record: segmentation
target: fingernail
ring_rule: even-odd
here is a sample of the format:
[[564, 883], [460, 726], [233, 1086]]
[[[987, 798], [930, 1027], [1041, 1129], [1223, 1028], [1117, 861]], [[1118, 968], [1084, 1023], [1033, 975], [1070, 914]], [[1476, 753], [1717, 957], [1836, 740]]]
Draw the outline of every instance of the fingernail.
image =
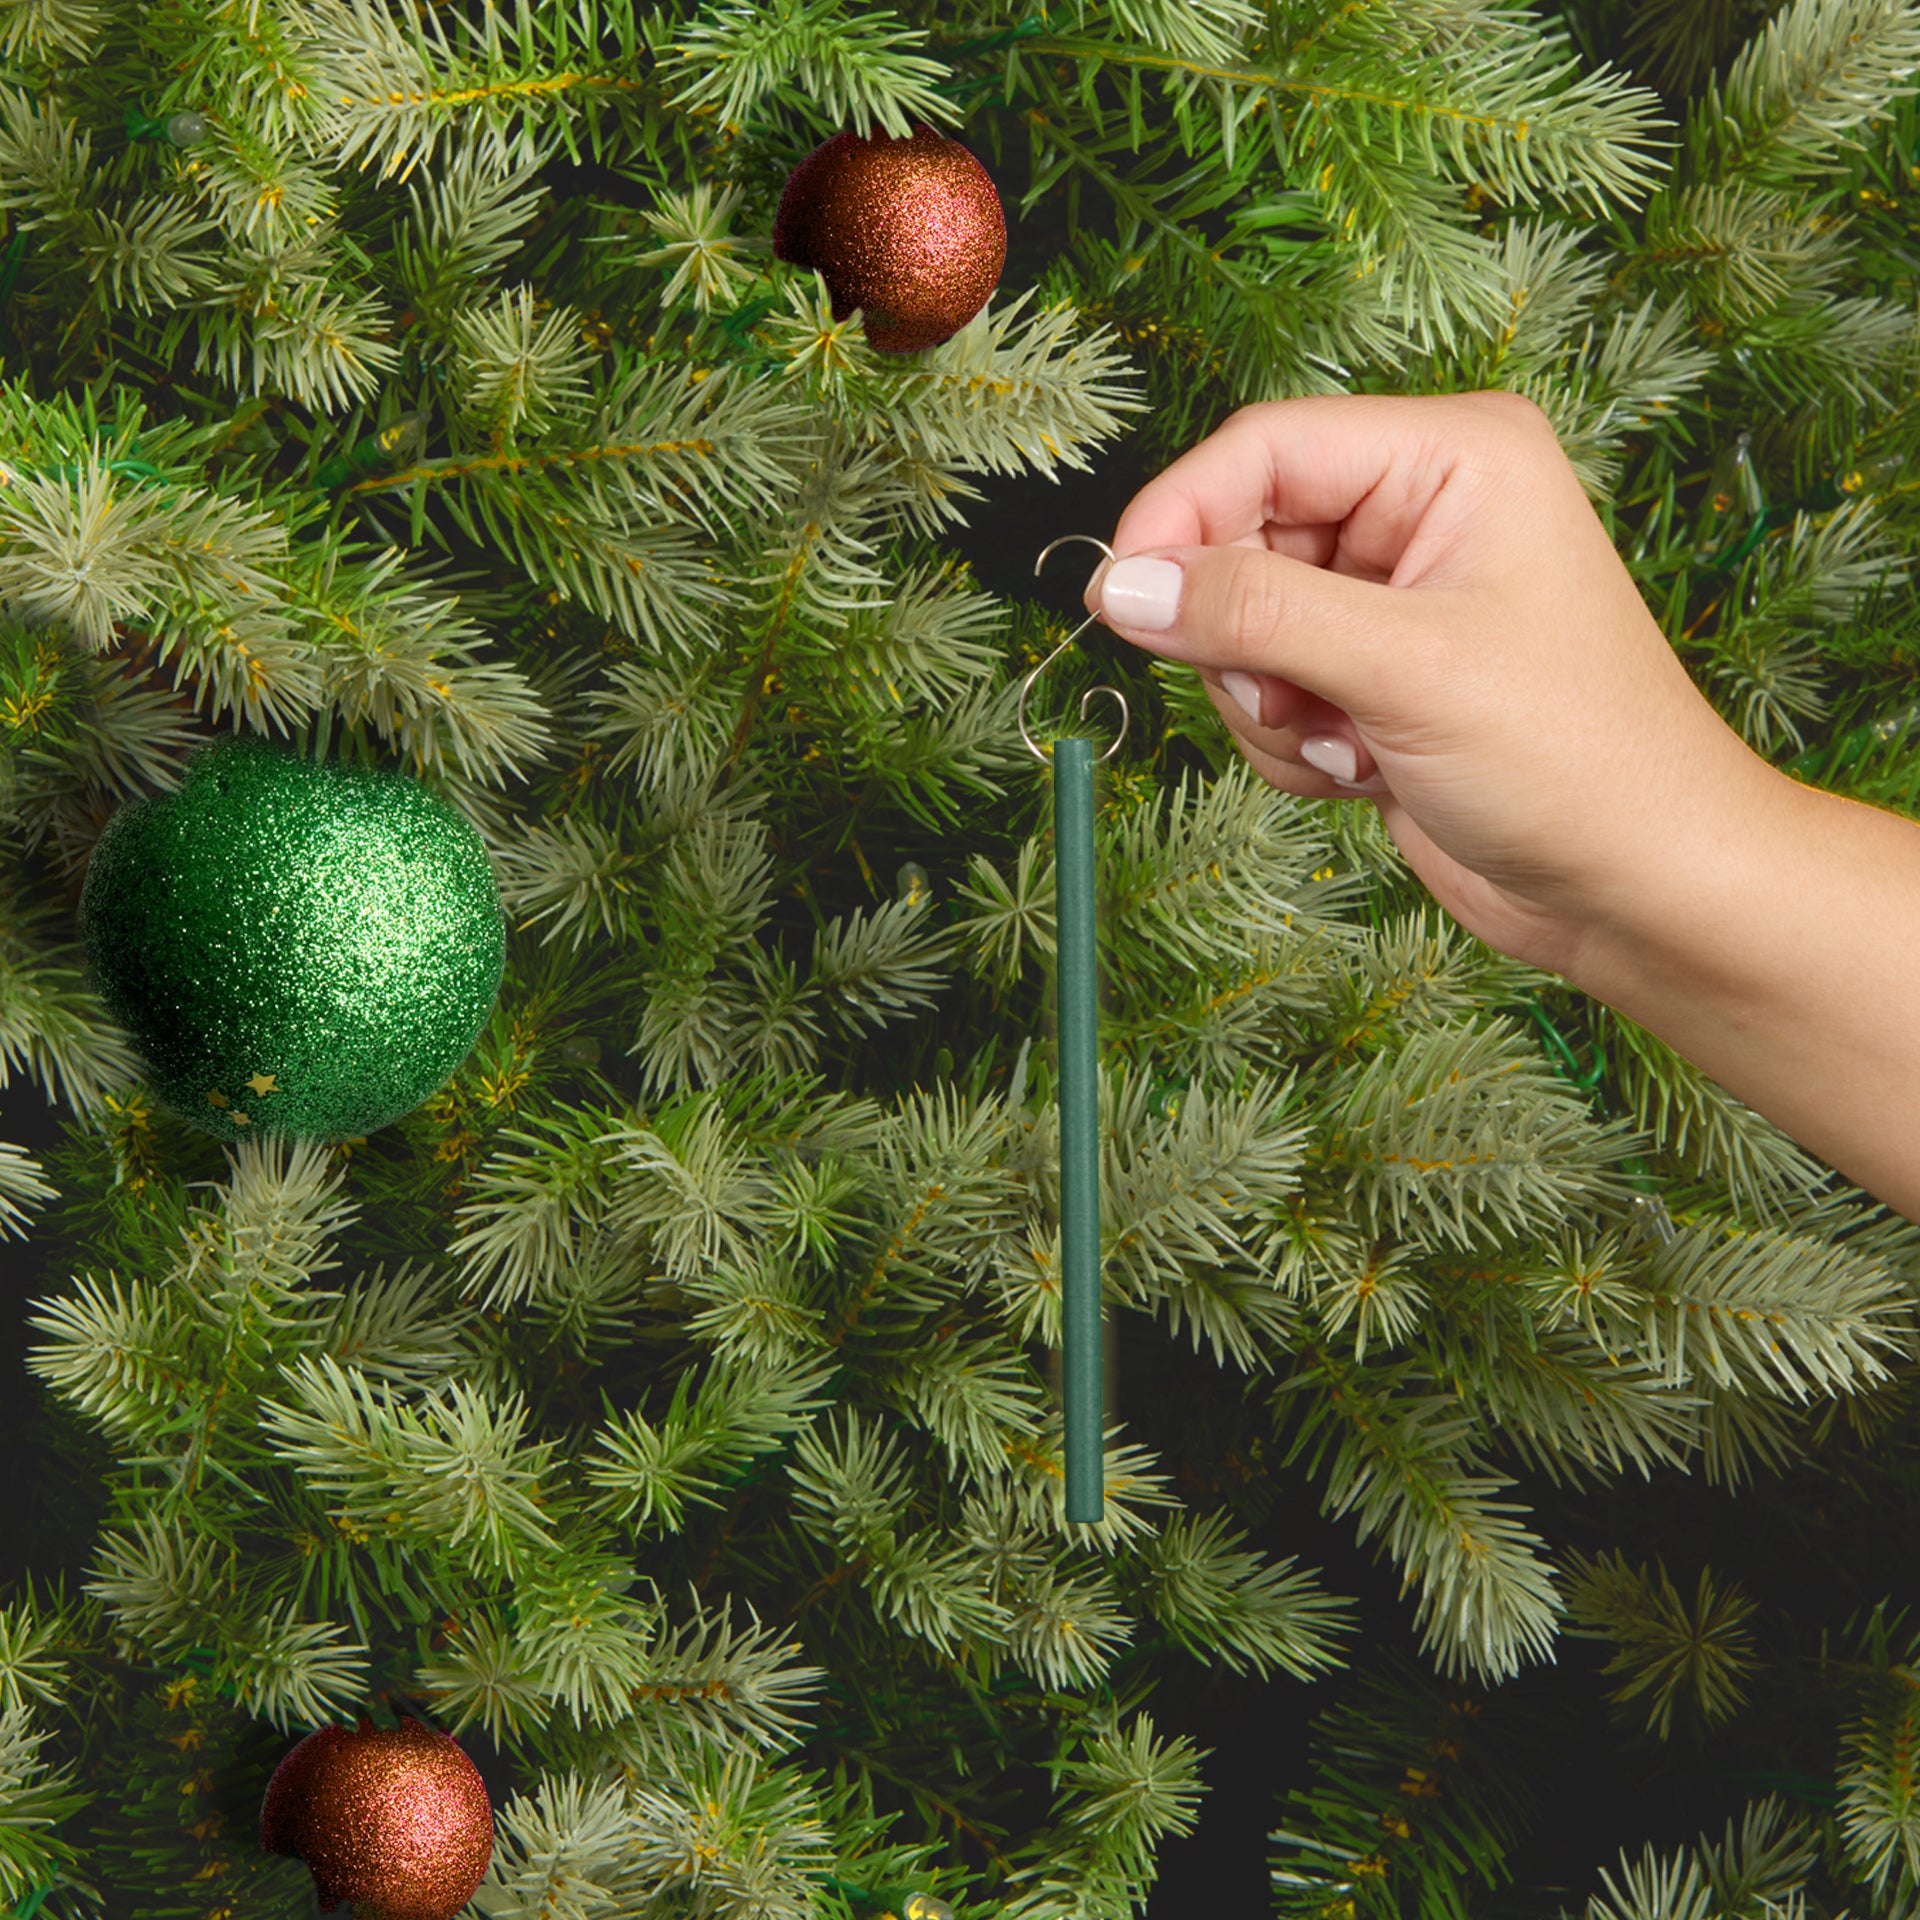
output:
[[1111, 620], [1121, 626], [1144, 632], [1163, 632], [1173, 625], [1177, 617], [1183, 571], [1177, 562], [1158, 558], [1134, 557], [1120, 560], [1109, 567], [1101, 584], [1101, 609]]
[[1302, 759], [1343, 785], [1356, 786], [1357, 756], [1352, 744], [1336, 737], [1320, 736], [1303, 741], [1299, 750]]
[[1258, 724], [1261, 720], [1261, 690], [1257, 676], [1238, 670], [1222, 672], [1221, 681], [1224, 688], [1252, 721]]

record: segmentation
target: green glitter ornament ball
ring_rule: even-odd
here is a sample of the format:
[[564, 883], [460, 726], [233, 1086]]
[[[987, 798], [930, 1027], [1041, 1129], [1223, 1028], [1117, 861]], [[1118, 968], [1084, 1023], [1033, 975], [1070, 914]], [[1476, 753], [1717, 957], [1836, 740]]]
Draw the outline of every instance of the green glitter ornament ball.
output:
[[97, 991], [145, 1058], [156, 1097], [191, 1124], [226, 1140], [267, 1132], [332, 1140], [368, 1134], [409, 1112], [445, 1083], [468, 1053], [491, 1013], [504, 968], [505, 926], [494, 876], [481, 838], [461, 816], [405, 774], [308, 761], [255, 737], [218, 741], [196, 755], [176, 793], [122, 807], [109, 822], [89, 862], [79, 920]]

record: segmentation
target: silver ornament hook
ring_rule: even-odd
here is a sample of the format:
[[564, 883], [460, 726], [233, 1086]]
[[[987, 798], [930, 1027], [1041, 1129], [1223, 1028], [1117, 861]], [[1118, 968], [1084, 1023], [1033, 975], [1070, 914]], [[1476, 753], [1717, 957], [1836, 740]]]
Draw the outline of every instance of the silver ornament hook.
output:
[[[1018, 713], [1020, 730], [1028, 748], [1043, 765], [1047, 764], [1049, 755], [1033, 738], [1027, 728], [1025, 715], [1027, 695], [1035, 679], [1099, 616], [1089, 615], [1024, 679], [1020, 691]], [[1113, 697], [1120, 709], [1121, 721], [1119, 736], [1095, 764], [1101, 764], [1115, 753], [1126, 737], [1130, 716], [1125, 696], [1112, 687], [1101, 684], [1088, 689], [1082, 696], [1079, 705], [1080, 718], [1085, 719], [1087, 703], [1098, 693]], [[1038, 576], [1046, 560], [1057, 547], [1070, 541], [1081, 540], [1099, 547], [1110, 563], [1117, 558], [1110, 547], [1092, 536], [1068, 535], [1052, 541], [1039, 557], [1034, 570]]]

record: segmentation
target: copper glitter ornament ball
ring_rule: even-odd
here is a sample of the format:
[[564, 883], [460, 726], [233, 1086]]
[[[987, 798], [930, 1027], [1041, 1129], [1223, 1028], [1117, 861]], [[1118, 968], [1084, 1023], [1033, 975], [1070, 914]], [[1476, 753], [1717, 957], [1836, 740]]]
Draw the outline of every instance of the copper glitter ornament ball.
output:
[[774, 223], [773, 250], [779, 260], [818, 271], [827, 282], [836, 323], [863, 309], [865, 338], [876, 351], [907, 354], [946, 341], [982, 309], [998, 283], [1008, 248], [1004, 215], [991, 178], [967, 147], [921, 124], [909, 138], [836, 134], [801, 161], [788, 178]]
[[330, 1913], [343, 1901], [351, 1902], [354, 1920], [449, 1920], [474, 1895], [491, 1861], [493, 1818], [484, 1782], [454, 1739], [405, 1716], [394, 1729], [377, 1729], [364, 1717], [356, 1730], [326, 1725], [302, 1741], [281, 1760], [266, 1789], [260, 1826], [263, 1849], [301, 1858], [311, 1870], [321, 1911]]

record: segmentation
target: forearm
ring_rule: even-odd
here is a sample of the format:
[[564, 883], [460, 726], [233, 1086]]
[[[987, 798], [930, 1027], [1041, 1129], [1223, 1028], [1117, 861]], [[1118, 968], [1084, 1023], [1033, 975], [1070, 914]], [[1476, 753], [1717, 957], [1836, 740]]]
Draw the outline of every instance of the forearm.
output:
[[1920, 1220], [1920, 822], [1805, 786], [1768, 769], [1710, 847], [1656, 861], [1662, 879], [1649, 884], [1619, 925], [1594, 938], [1568, 975], [1574, 984], [1657, 1036], [1726, 1090], [1851, 1181], [1909, 1218]]

